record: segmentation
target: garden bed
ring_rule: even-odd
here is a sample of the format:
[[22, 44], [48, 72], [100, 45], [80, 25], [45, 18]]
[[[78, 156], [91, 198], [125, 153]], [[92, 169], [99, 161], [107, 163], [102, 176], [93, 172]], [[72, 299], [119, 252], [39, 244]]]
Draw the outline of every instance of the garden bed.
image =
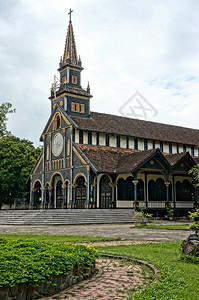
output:
[[97, 251], [93, 248], [87, 246], [61, 243], [47, 243], [36, 241], [10, 240], [3, 238], [0, 241], [0, 299], [34, 299], [38, 298], [44, 295], [50, 295], [92, 275], [95, 271], [95, 260], [98, 256]]

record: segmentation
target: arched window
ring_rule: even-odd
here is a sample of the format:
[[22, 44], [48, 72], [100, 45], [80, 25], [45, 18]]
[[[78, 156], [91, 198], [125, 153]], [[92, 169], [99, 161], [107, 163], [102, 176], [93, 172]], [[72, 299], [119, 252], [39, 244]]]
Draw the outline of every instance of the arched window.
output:
[[154, 201], [166, 201], [166, 187], [162, 178], [158, 178], [156, 181], [152, 180], [150, 180], [148, 184], [149, 194], [149, 200]]
[[158, 178], [156, 181], [156, 200], [159, 201], [166, 201], [166, 185], [164, 184], [164, 180], [162, 178]]
[[63, 200], [62, 184], [62, 182], [60, 179], [57, 183], [56, 188], [56, 208], [62, 208]]
[[148, 183], [148, 188], [149, 196], [149, 200], [154, 201], [156, 200], [155, 193], [155, 186], [156, 184], [154, 180], [150, 180]]
[[126, 179], [126, 200], [134, 200], [134, 186], [132, 180], [133, 182], [133, 178], [134, 177], [130, 176]]
[[118, 181], [118, 200], [125, 200], [126, 194], [126, 189], [125, 180], [122, 178], [121, 177]]
[[192, 184], [186, 179], [182, 181], [182, 183], [178, 181], [176, 183], [176, 200], [179, 201], [189, 201], [193, 200], [194, 196], [194, 188]]
[[54, 118], [53, 127], [54, 130], [59, 129], [61, 126], [61, 119], [59, 114], [56, 114]]
[[85, 178], [82, 176], [78, 177], [78, 178], [76, 182], [76, 208], [84, 208], [84, 203], [86, 200], [86, 187]]
[[35, 184], [34, 190], [35, 192], [35, 203], [37, 206], [41, 204], [41, 185], [39, 181], [38, 180]]
[[100, 181], [100, 208], [109, 208], [111, 204], [112, 200], [112, 189], [110, 179], [107, 175], [103, 175]]
[[137, 189], [137, 200], [139, 200], [143, 201], [144, 199], [144, 183], [142, 179], [140, 179], [138, 180]]

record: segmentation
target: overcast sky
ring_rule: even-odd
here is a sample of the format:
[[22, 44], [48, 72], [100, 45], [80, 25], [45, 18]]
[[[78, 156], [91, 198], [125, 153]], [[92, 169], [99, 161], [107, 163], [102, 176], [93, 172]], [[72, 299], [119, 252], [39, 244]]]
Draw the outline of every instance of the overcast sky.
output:
[[[39, 138], [50, 115], [50, 103], [48, 99], [54, 74], [56, 74], [60, 57], [63, 53], [68, 21], [68, 9], [73, 8], [72, 19], [78, 53], [81, 57], [84, 70], [82, 74], [82, 86], [86, 87], [89, 80], [93, 97], [91, 101], [91, 110], [116, 114], [121, 114], [121, 108], [126, 106], [126, 114], [134, 113], [138, 106], [136, 114], [149, 120], [154, 121], [191, 127], [199, 129], [199, 29], [199, 0], [193, 0], [68, 0], [0, 0], [0, 102], [10, 101], [16, 109], [16, 114], [9, 116], [8, 128], [14, 135], [31, 140], [38, 146]], [[130, 106], [128, 101], [137, 91], [144, 97], [142, 104], [150, 109], [144, 117], [136, 99], [132, 99]]]

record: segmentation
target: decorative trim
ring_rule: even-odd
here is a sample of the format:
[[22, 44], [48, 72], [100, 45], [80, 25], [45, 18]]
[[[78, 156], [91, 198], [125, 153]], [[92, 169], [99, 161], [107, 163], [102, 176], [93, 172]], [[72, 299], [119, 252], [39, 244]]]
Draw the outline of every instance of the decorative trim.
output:
[[43, 154], [42, 153], [41, 157], [38, 162], [34, 169], [33, 173], [34, 175], [37, 170], [39, 166], [39, 165], [41, 162], [43, 158]]

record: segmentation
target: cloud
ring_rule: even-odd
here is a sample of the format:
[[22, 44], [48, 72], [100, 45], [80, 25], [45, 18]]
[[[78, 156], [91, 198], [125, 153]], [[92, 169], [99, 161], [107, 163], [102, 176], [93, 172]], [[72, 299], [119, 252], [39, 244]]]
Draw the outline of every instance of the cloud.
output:
[[170, 0], [146, 0], [134, 1], [126, 0], [122, 1], [90, 0], [81, 1], [47, 0], [8, 0], [0, 2], [0, 67], [2, 76], [0, 78], [0, 101], [11, 101], [18, 112], [9, 118], [9, 128], [15, 135], [32, 140], [37, 145], [41, 133], [48, 119], [50, 112], [49, 89], [58, 65], [60, 57], [63, 53], [68, 21], [68, 11], [71, 7], [73, 11], [72, 17], [78, 54], [81, 54], [84, 70], [82, 74], [82, 84], [85, 88], [89, 80], [91, 87], [91, 92], [94, 96], [91, 100], [91, 110], [117, 114], [120, 107], [138, 90], [158, 111], [158, 115], [152, 120], [167, 123], [199, 128], [197, 120], [197, 108], [199, 90], [198, 81], [199, 57], [199, 41], [197, 37], [199, 33], [198, 6], [198, 1], [177, 0], [174, 2]]

